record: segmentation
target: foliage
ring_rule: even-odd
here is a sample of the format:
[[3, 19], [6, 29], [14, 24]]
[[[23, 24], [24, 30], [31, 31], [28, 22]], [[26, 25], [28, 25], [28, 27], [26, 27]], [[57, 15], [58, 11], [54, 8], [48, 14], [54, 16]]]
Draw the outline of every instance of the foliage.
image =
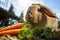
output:
[[20, 13], [20, 15], [21, 13], [20, 18], [19, 22], [23, 23], [24, 22], [23, 17], [23, 11]]
[[44, 39], [48, 39], [48, 40], [52, 38], [52, 34], [51, 29], [48, 28], [44, 29], [43, 28], [39, 29], [36, 25], [37, 24], [30, 24], [29, 22], [25, 22], [24, 25], [24, 29], [23, 27], [20, 31], [20, 34], [18, 36], [19, 39], [22, 40], [32, 40], [36, 37], [43, 38]]
[[60, 29], [60, 21], [58, 21], [58, 26]]
[[20, 38], [20, 40], [31, 40], [32, 37], [33, 39], [33, 32], [27, 28], [23, 27], [25, 28], [22, 28], [20, 31], [20, 35], [19, 33], [18, 38]]
[[34, 36], [39, 37], [45, 39], [51, 39], [52, 38], [52, 34], [51, 29], [47, 28], [45, 29], [34, 29]]
[[15, 14], [13, 10], [14, 8], [12, 4], [11, 5], [9, 10], [10, 14], [11, 12], [14, 16]]

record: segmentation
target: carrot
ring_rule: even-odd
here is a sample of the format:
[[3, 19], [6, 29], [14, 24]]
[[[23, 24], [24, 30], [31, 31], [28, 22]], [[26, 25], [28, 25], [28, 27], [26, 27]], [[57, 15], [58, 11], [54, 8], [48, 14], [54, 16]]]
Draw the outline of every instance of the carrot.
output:
[[20, 31], [20, 29], [13, 29], [13, 30], [2, 31], [1, 30], [0, 35], [18, 35]]
[[3, 31], [15, 29], [19, 29], [23, 27], [23, 24], [21, 23], [20, 23], [10, 26], [0, 29], [0, 32]]

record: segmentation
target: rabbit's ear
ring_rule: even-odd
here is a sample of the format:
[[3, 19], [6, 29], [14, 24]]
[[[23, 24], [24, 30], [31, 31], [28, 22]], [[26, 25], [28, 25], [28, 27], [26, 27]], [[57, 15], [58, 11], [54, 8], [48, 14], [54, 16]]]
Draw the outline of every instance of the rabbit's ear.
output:
[[53, 13], [49, 8], [45, 6], [41, 6], [41, 7], [40, 11], [46, 14], [51, 17], [57, 18], [56, 14]]

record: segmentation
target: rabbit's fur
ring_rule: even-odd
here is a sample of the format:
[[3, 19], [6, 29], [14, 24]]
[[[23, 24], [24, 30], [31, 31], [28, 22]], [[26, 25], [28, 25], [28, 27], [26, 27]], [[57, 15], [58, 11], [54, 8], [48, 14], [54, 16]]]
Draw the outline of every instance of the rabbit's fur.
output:
[[51, 28], [53, 32], [54, 30], [57, 31], [58, 25], [58, 23], [56, 15], [47, 7], [41, 4], [32, 4], [28, 9], [26, 16], [26, 21], [28, 21], [32, 23], [36, 23], [38, 26], [39, 27], [47, 28]]

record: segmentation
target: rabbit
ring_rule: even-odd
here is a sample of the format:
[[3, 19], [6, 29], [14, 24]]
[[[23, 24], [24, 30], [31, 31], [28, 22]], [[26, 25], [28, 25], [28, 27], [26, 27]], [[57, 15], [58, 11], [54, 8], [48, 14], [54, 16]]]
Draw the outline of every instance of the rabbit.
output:
[[59, 31], [57, 30], [58, 28], [58, 23], [57, 18], [59, 18], [55, 15], [57, 14], [55, 14], [50, 10], [52, 9], [50, 9], [46, 6], [39, 3], [35, 3], [37, 4], [33, 3], [28, 9], [25, 17], [26, 21], [31, 22], [29, 23], [34, 23], [40, 28], [51, 28], [53, 32], [54, 31]]

